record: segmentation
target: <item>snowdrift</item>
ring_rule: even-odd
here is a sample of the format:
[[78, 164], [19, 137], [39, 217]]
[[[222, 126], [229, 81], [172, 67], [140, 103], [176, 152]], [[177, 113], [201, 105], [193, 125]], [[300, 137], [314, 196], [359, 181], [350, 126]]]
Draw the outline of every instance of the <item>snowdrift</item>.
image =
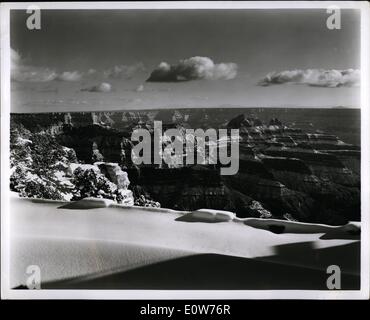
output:
[[180, 218], [178, 218], [179, 221], [194, 222], [227, 222], [231, 221], [235, 218], [235, 214], [231, 212], [227, 211], [210, 209], [200, 209], [191, 212], [184, 215]]
[[361, 231], [361, 222], [349, 222], [348, 224], [340, 226], [334, 226], [322, 224], [318, 224], [298, 222], [288, 221], [273, 219], [267, 219], [249, 218], [241, 219], [237, 218], [234, 220], [241, 222], [246, 225], [256, 228], [270, 231], [274, 233], [327, 233], [334, 234], [334, 232], [336, 236], [346, 235], [355, 236], [360, 235]]
[[[274, 219], [248, 218], [240, 218], [236, 217], [235, 213], [229, 211], [210, 209], [200, 209], [190, 212], [184, 211], [180, 211], [164, 208], [130, 206], [123, 204], [118, 204], [112, 200], [101, 198], [88, 197], [74, 202], [69, 202], [57, 208], [60, 209], [80, 209], [85, 210], [89, 209], [106, 208], [110, 207], [115, 208], [140, 210], [161, 213], [174, 213], [181, 216], [176, 218], [176, 221], [189, 222], [211, 223], [224, 222], [237, 222], [258, 229], [266, 230], [276, 234], [289, 233], [299, 233], [303, 234], [320, 233], [325, 233], [322, 237], [324, 239], [338, 238], [343, 239], [358, 239], [361, 233], [361, 222], [350, 222], [345, 225], [338, 226], [290, 221]], [[48, 203], [48, 200], [37, 199], [33, 199], [34, 202], [44, 203]]]
[[87, 197], [80, 200], [69, 203], [58, 208], [61, 209], [87, 209], [102, 208], [106, 208], [115, 203], [113, 202], [115, 201], [111, 200], [102, 198]]

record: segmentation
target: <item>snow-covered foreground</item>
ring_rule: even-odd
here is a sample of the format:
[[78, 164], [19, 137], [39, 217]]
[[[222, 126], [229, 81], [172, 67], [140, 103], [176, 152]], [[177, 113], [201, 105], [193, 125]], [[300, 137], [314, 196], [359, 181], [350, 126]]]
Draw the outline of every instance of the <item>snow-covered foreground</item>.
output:
[[[37, 265], [41, 269], [41, 288], [74, 288], [187, 289], [326, 289], [326, 268], [333, 264], [340, 266], [343, 275], [342, 288], [357, 289], [359, 284], [360, 244], [358, 235], [348, 232], [343, 228], [333, 228], [320, 225], [315, 233], [313, 225], [295, 224], [283, 233], [272, 233], [264, 222], [258, 223], [259, 219], [241, 220], [215, 223], [195, 222], [184, 218], [184, 213], [170, 210], [114, 207], [89, 209], [60, 208], [66, 203], [15, 198], [11, 197], [11, 288], [20, 287], [26, 285], [26, 270], [28, 265]], [[269, 221], [275, 226], [279, 222]]]

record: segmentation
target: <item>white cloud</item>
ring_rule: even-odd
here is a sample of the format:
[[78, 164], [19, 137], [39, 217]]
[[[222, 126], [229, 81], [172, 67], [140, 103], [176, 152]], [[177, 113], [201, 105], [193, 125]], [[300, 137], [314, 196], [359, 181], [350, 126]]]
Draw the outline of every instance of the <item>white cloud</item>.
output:
[[329, 87], [331, 88], [344, 86], [351, 87], [359, 86], [360, 82], [360, 70], [356, 69], [337, 70], [333, 69], [328, 70], [324, 69], [307, 69], [303, 70], [297, 69], [295, 70], [287, 70], [279, 72], [272, 72], [266, 75], [259, 83], [262, 86], [268, 86], [274, 84], [294, 83], [295, 84], [304, 84], [317, 87]]
[[111, 84], [106, 82], [103, 82], [97, 85], [94, 85], [94, 86], [82, 89], [80, 90], [82, 91], [95, 92], [99, 92], [106, 93], [110, 92], [112, 88]]
[[11, 65], [12, 68], [17, 68], [21, 60], [21, 58], [18, 52], [15, 50], [11, 48], [10, 49]]
[[25, 62], [17, 51], [11, 48], [11, 76], [12, 80], [20, 82], [47, 82], [55, 80], [68, 81], [78, 81], [82, 79], [83, 74], [78, 71], [69, 71], [63, 72], [59, 74], [54, 70], [49, 68], [30, 65]]
[[194, 80], [204, 79], [209, 80], [217, 80], [221, 79], [226, 80], [234, 79], [237, 74], [237, 64], [233, 63], [225, 63], [215, 64], [210, 58], [206, 57], [195, 56], [187, 59], [181, 60], [175, 65], [171, 65], [166, 62], [161, 62], [153, 71], [147, 81], [152, 82], [174, 82]]
[[19, 53], [15, 50], [11, 48], [11, 79], [15, 81], [24, 82], [46, 82], [54, 80], [57, 76], [57, 73], [55, 71], [48, 68], [26, 65], [23, 61]]
[[134, 90], [137, 92], [143, 92], [144, 90], [144, 86], [145, 85], [141, 84]]
[[53, 70], [46, 68], [36, 67], [32, 67], [28, 66], [28, 67], [23, 66], [17, 70], [12, 71], [12, 80], [23, 82], [48, 82], [53, 80], [56, 79], [57, 75]]
[[57, 79], [63, 81], [77, 81], [81, 80], [83, 75], [80, 72], [76, 71], [67, 71], [58, 75]]
[[[142, 62], [132, 65], [117, 65], [107, 70], [98, 72], [96, 69], [90, 68], [85, 72], [81, 72], [76, 70], [72, 71], [57, 72], [53, 69], [30, 65], [25, 62], [17, 51], [11, 48], [11, 77], [13, 81], [26, 82], [47, 82], [55, 80], [70, 82], [79, 81], [86, 77], [90, 78], [123, 79], [130, 79], [138, 72], [146, 70]], [[108, 86], [104, 85], [100, 88], [99, 85], [94, 87], [99, 92], [109, 92]], [[111, 85], [108, 83], [102, 83], [105, 84]]]

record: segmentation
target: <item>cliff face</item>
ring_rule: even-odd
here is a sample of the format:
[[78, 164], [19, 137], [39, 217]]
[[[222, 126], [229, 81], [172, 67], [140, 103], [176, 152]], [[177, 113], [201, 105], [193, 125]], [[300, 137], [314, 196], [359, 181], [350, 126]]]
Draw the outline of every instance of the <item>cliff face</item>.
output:
[[[268, 125], [256, 126], [250, 125], [253, 121], [247, 121], [246, 117], [240, 115], [229, 121], [228, 126], [241, 129], [242, 143], [252, 147], [256, 161], [240, 161], [240, 172], [234, 176], [225, 178], [232, 187], [263, 202], [267, 208], [277, 215], [281, 215], [285, 211], [301, 221], [316, 221], [334, 223], [341, 223], [349, 219], [358, 219], [360, 210], [360, 154], [359, 147], [343, 142], [337, 135], [313, 132], [305, 132], [299, 128], [288, 127], [276, 119], [271, 120]], [[245, 150], [242, 146], [240, 159], [248, 160], [243, 154]]]
[[190, 167], [167, 169], [163, 169], [143, 168], [135, 172], [131, 170], [128, 171], [129, 176], [138, 177], [130, 180], [136, 185], [140, 186], [141, 192], [149, 194], [154, 200], [160, 202], [162, 207], [167, 207], [182, 210], [194, 210], [204, 208], [224, 210], [229, 210], [235, 212], [238, 216], [243, 217], [253, 216], [256, 217], [271, 217], [271, 213], [263, 207], [263, 205], [253, 199], [253, 198], [226, 186], [220, 177], [218, 170], [208, 168], [205, 166], [194, 166]]
[[249, 196], [254, 199], [260, 201], [264, 206], [268, 210], [276, 217], [281, 217], [285, 214], [288, 213], [301, 221], [309, 221], [311, 213], [314, 207], [314, 202], [311, 197], [301, 192], [294, 190], [288, 188], [280, 182], [274, 179], [266, 179], [257, 175], [238, 173], [238, 174], [224, 178], [225, 182], [229, 187]]
[[[168, 169], [163, 169], [147, 167], [140, 168], [136, 179], [131, 179], [135, 185], [139, 185], [145, 189], [155, 200], [160, 202], [163, 207], [177, 208], [185, 210], [190, 210], [195, 208], [199, 208], [206, 204], [220, 205], [225, 194], [218, 172], [201, 166], [196, 166], [192, 167], [188, 167]], [[129, 176], [133, 170], [128, 170]], [[131, 176], [135, 177], [135, 173]]]
[[341, 156], [337, 156], [335, 152], [324, 152], [320, 151], [312, 152], [291, 150], [270, 150], [268, 149], [263, 151], [264, 154], [271, 156], [291, 158], [297, 158], [304, 162], [307, 166], [316, 176], [325, 181], [331, 181], [340, 184], [350, 186], [359, 186], [360, 182], [360, 177], [359, 173], [360, 167], [360, 155], [352, 156], [347, 155]]
[[352, 149], [347, 150], [343, 149], [345, 150], [326, 150], [322, 152], [324, 152], [335, 155], [342, 163], [345, 167], [349, 169], [356, 175], [358, 180], [360, 179], [361, 169], [361, 152], [358, 150], [350, 150]]

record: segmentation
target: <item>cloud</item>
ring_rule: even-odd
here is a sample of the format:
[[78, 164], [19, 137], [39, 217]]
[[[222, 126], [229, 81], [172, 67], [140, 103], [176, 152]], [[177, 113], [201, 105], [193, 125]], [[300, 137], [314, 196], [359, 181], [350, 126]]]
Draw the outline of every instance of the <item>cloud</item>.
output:
[[23, 66], [16, 70], [12, 70], [12, 80], [22, 82], [48, 82], [53, 80], [57, 78], [57, 73], [53, 70], [47, 68], [37, 67], [27, 66]]
[[97, 70], [93, 68], [90, 68], [87, 72], [88, 75], [91, 75], [96, 74]]
[[105, 93], [110, 92], [112, 88], [111, 84], [110, 84], [106, 82], [103, 82], [99, 84], [94, 86], [82, 89], [81, 90], [81, 91], [96, 92], [101, 92]]
[[137, 92], [143, 92], [144, 90], [144, 86], [145, 85], [141, 84], [134, 90]]
[[142, 64], [141, 62], [133, 65], [117, 65], [109, 69], [104, 71], [104, 77], [107, 78], [120, 79], [124, 78], [125, 79], [129, 79], [133, 77], [136, 73], [141, 71], [145, 71], [145, 67], [143, 63]]
[[69, 71], [63, 72], [59, 74], [54, 70], [49, 68], [30, 65], [25, 62], [17, 51], [11, 48], [11, 78], [13, 81], [24, 82], [47, 82], [55, 80], [66, 81], [78, 81], [82, 79], [83, 74], [78, 71]]
[[[137, 63], [133, 65], [118, 65], [103, 71], [98, 71], [92, 67], [85, 72], [76, 71], [67, 71], [57, 72], [53, 69], [30, 65], [24, 61], [19, 53], [15, 50], [11, 48], [11, 77], [13, 81], [24, 82], [47, 82], [55, 80], [70, 82], [80, 81], [84, 78], [92, 78], [119, 79], [130, 79], [138, 72], [145, 71], [145, 67], [143, 63]], [[101, 92], [106, 92], [107, 88], [96, 86], [96, 91]]]
[[13, 68], [17, 68], [21, 60], [21, 58], [18, 52], [15, 50], [11, 48], [10, 49], [11, 66]]
[[77, 71], [75, 71], [69, 72], [71, 71], [67, 71], [62, 73], [57, 76], [57, 79], [61, 81], [78, 81], [82, 79], [83, 74]]
[[15, 50], [11, 48], [11, 55], [10, 53], [11, 63], [11, 78], [13, 81], [26, 82], [45, 82], [53, 80], [57, 77], [57, 73], [53, 70], [46, 68], [34, 66], [26, 65], [23, 61], [19, 53]]
[[332, 88], [344, 86], [349, 87], [355, 87], [360, 85], [360, 70], [356, 69], [337, 70], [335, 69], [328, 70], [324, 69], [307, 69], [303, 70], [297, 69], [295, 70], [287, 70], [279, 72], [272, 72], [266, 75], [258, 84], [262, 86], [268, 86], [274, 84], [283, 84], [287, 83], [300, 84], [317, 87], [327, 87]]
[[182, 60], [181, 59], [177, 65], [171, 65], [166, 62], [161, 62], [153, 71], [147, 81], [150, 82], [174, 82], [196, 80], [202, 79], [211, 80], [217, 80], [221, 79], [226, 80], [234, 79], [237, 74], [237, 64], [233, 63], [225, 63], [215, 64], [210, 58], [197, 56]]

